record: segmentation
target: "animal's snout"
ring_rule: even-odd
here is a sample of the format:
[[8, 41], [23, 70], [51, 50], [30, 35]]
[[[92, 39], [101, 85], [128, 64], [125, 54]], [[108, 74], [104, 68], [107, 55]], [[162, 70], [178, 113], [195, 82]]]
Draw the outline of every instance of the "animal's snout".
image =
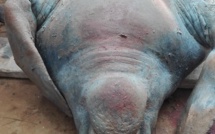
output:
[[90, 114], [90, 119], [93, 129], [96, 133], [111, 134], [126, 134], [137, 133], [139, 127], [141, 122], [142, 122], [146, 103], [147, 97], [147, 93], [145, 88], [142, 82], [136, 77], [131, 77], [131, 78], [123, 76], [111, 76], [107, 77], [100, 77], [98, 81], [93, 82], [87, 94], [87, 100], [86, 104]]

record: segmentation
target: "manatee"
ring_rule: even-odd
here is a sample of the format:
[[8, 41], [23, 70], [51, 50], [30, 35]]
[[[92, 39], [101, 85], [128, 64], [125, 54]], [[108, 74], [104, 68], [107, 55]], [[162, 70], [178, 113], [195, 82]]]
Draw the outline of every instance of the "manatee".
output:
[[[9, 40], [16, 62], [28, 76], [41, 90], [46, 97], [69, 116], [73, 117], [78, 133], [83, 134], [149, 134], [154, 133], [158, 112], [164, 100], [175, 91], [182, 80], [205, 59], [210, 52], [212, 52], [206, 61], [201, 77], [188, 102], [180, 123], [178, 129], [178, 133], [207, 133], [212, 125], [215, 115], [214, 111], [215, 107], [214, 94], [214, 45], [214, 2], [209, 0], [106, 0], [104, 1], [98, 0], [7, 0], [4, 11], [6, 28]], [[204, 118], [208, 118], [204, 122], [204, 126], [198, 123]], [[207, 113], [211, 110], [211, 114]]]

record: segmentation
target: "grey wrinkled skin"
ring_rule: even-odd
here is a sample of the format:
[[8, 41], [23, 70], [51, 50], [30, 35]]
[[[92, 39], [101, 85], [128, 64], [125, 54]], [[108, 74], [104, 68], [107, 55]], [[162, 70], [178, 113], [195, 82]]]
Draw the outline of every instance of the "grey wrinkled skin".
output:
[[[104, 1], [98, 0], [7, 0], [5, 7], [5, 21], [9, 39], [16, 62], [28, 76], [42, 91], [46, 97], [50, 100], [69, 116], [73, 116], [79, 134], [149, 134], [154, 133], [154, 128], [156, 123], [158, 112], [165, 98], [173, 93], [182, 80], [196, 67], [205, 59], [214, 46], [214, 10], [213, 1], [195, 0], [117, 0], [106, 0]], [[206, 63], [200, 80], [189, 101], [178, 129], [178, 133], [192, 133], [192, 129], [201, 128], [196, 120], [206, 117], [204, 129], [194, 133], [206, 133], [210, 129], [214, 116], [213, 112], [215, 104], [213, 100], [213, 77], [208, 75], [214, 73], [213, 64], [213, 52], [209, 57]], [[210, 106], [212, 115], [208, 116], [207, 111]], [[189, 116], [196, 112], [196, 116]], [[208, 96], [207, 100], [204, 96]]]

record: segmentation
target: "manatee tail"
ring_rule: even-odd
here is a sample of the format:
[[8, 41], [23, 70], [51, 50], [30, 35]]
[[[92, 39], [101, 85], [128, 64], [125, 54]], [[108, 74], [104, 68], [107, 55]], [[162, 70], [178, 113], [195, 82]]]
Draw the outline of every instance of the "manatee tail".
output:
[[141, 82], [135, 77], [125, 77], [118, 75], [120, 76], [101, 77], [93, 82], [89, 88], [87, 95], [87, 107], [89, 111], [90, 115], [90, 119], [95, 132], [98, 133], [109, 134], [107, 133], [116, 134], [130, 134], [137, 133], [140, 127], [140, 125], [143, 121], [143, 115], [146, 105], [147, 93], [142, 82]]

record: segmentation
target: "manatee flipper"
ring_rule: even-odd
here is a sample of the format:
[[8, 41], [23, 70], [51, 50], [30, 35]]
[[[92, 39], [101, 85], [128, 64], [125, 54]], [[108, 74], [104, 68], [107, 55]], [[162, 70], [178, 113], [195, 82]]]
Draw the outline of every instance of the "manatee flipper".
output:
[[213, 133], [215, 132], [210, 132], [215, 120], [215, 50], [213, 50], [209, 55], [206, 60], [204, 64], [204, 66], [197, 84], [192, 93], [189, 99], [184, 113], [182, 117], [181, 122], [178, 127], [178, 132], [176, 133], [183, 134], [200, 134]]
[[67, 103], [62, 95], [56, 87], [49, 75], [42, 59], [38, 51], [35, 46], [35, 34], [37, 26], [35, 17], [31, 9], [31, 3], [27, 0], [6, 0], [4, 12], [5, 10], [5, 21], [9, 40], [15, 59], [16, 62], [20, 67], [27, 75], [41, 90], [44, 96], [46, 97], [56, 105], [69, 116], [73, 116], [72, 115], [68, 106]]

